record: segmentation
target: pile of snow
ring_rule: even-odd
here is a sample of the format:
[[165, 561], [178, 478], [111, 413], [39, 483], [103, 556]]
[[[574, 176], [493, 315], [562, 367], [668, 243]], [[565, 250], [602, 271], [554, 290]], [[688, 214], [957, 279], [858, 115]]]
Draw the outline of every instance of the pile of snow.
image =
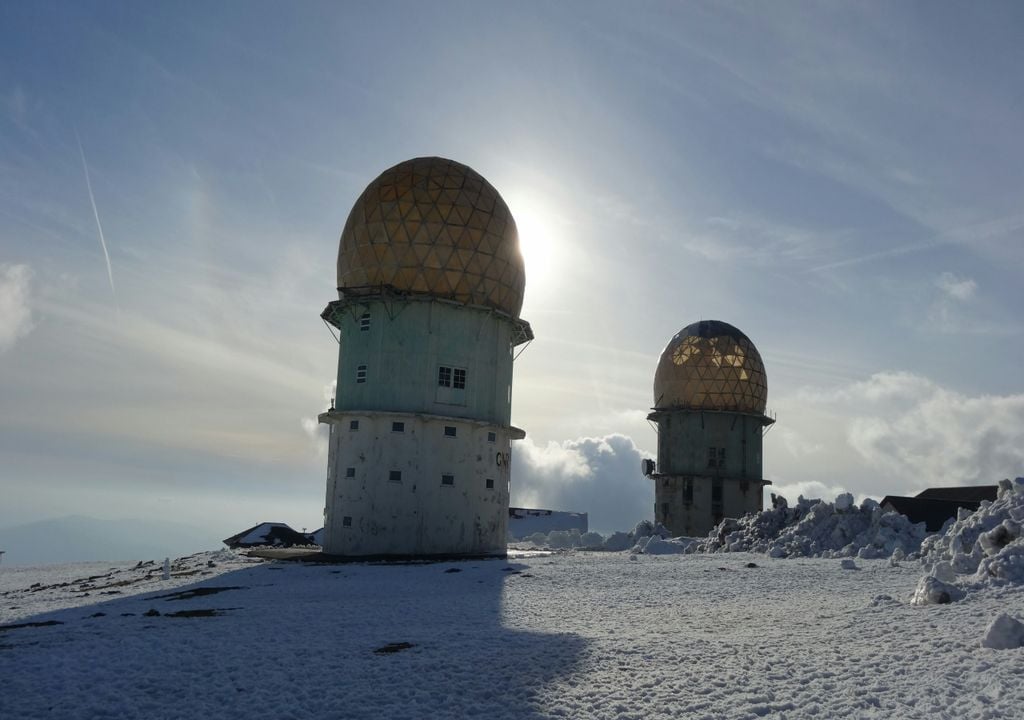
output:
[[956, 601], [971, 591], [987, 585], [1024, 585], [1024, 477], [1000, 481], [997, 499], [993, 502], [983, 501], [977, 511], [960, 510], [957, 519], [940, 534], [928, 537], [921, 546], [921, 561], [928, 572], [920, 581], [911, 601], [915, 604], [935, 604]]
[[519, 543], [529, 543], [533, 548], [554, 550], [577, 549], [616, 552], [630, 550], [634, 552], [643, 552], [643, 546], [653, 537], [663, 540], [670, 537], [670, 533], [663, 525], [644, 520], [638, 523], [631, 532], [616, 532], [606, 537], [596, 532], [581, 532], [577, 529], [552, 531], [548, 533], [539, 532], [522, 539]]
[[990, 624], [981, 643], [983, 647], [994, 649], [1011, 649], [1024, 647], [1024, 624], [1004, 613], [1000, 613]]
[[832, 503], [800, 497], [795, 507], [790, 508], [784, 498], [772, 495], [774, 508], [738, 519], [726, 519], [701, 542], [698, 549], [704, 552], [729, 552], [746, 551], [766, 553], [772, 557], [856, 557], [867, 559], [909, 555], [918, 551], [926, 535], [924, 523], [913, 524], [902, 514], [883, 510], [876, 501], [867, 498], [857, 507], [850, 493], [843, 493]]
[[653, 555], [686, 554], [696, 552], [700, 541], [695, 538], [681, 537], [668, 539], [655, 535], [646, 537], [639, 538], [631, 551], [635, 553]]
[[578, 528], [567, 530], [554, 530], [547, 533], [537, 532], [511, 543], [529, 544], [536, 548], [556, 550], [563, 549], [604, 549], [605, 538], [597, 532], [581, 532]]
[[683, 537], [671, 537], [671, 532], [660, 523], [656, 524], [645, 520], [637, 524], [630, 535], [634, 541], [630, 549], [631, 554], [661, 555], [682, 554], [689, 554], [697, 551], [699, 540], [695, 538]]

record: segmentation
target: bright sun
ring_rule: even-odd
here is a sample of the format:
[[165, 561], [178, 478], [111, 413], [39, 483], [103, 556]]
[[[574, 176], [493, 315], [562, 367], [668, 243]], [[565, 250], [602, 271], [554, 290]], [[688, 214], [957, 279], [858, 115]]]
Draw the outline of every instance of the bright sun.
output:
[[551, 287], [561, 253], [559, 233], [560, 224], [554, 215], [546, 210], [543, 205], [528, 197], [518, 197], [509, 202], [518, 230], [520, 250], [523, 256], [526, 270], [527, 295], [542, 295]]

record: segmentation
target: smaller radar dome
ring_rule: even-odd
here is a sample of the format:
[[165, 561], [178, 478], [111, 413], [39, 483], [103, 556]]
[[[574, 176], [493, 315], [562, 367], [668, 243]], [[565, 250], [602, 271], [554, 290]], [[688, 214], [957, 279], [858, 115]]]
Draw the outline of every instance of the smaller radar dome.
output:
[[523, 302], [525, 274], [515, 222], [507, 206], [495, 188], [471, 168], [451, 160], [435, 157], [410, 159], [386, 170], [366, 187], [351, 210], [341, 236], [337, 267], [337, 289], [357, 294], [386, 286], [401, 292], [428, 295], [496, 309], [517, 319]]
[[766, 373], [759, 352], [747, 336], [730, 324], [719, 321], [702, 321], [686, 326], [674, 336], [663, 351], [656, 371], [654, 383], [654, 401], [656, 409], [680, 409], [727, 411], [763, 415], [766, 407], [767, 391]]

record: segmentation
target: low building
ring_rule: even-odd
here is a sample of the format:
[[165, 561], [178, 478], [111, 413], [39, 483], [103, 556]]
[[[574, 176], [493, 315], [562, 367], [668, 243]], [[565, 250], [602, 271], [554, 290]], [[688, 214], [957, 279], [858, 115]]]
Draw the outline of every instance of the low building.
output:
[[508, 534], [512, 539], [523, 539], [537, 533], [547, 534], [553, 531], [566, 531], [577, 530], [582, 534], [588, 532], [588, 513], [558, 511], [542, 509], [513, 508], [509, 509]]
[[915, 523], [924, 522], [928, 531], [935, 532], [941, 530], [944, 524], [957, 516], [958, 511], [962, 508], [972, 511], [979, 509], [981, 501], [994, 501], [997, 496], [998, 487], [994, 485], [970, 486], [933, 488], [927, 489], [915, 496], [885, 496], [880, 503], [884, 509], [901, 513]]
[[284, 523], [263, 522], [222, 541], [230, 549], [266, 546], [285, 547], [310, 545], [310, 540], [306, 535], [293, 529]]

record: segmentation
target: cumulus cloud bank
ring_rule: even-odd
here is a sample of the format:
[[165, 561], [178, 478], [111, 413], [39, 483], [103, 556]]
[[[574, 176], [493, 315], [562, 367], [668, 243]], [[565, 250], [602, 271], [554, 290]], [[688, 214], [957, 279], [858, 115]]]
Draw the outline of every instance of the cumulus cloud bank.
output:
[[849, 426], [849, 443], [872, 464], [890, 467], [908, 475], [917, 474], [927, 484], [993, 483], [1024, 468], [1024, 395], [969, 397], [943, 388], [923, 378], [904, 373], [875, 376], [866, 384], [881, 383], [889, 388], [889, 394], [878, 398], [882, 403], [891, 397], [886, 414], [854, 417]]
[[589, 513], [590, 530], [604, 533], [631, 528], [641, 519], [649, 519], [653, 513], [654, 491], [652, 482], [641, 474], [640, 465], [643, 458], [648, 456], [639, 449], [631, 438], [619, 433], [602, 437], [582, 438], [544, 445], [536, 445], [529, 439], [513, 443], [511, 502], [512, 506], [583, 512]]
[[845, 441], [869, 470], [895, 483], [892, 491], [918, 489], [930, 486], [994, 483], [1002, 478], [1020, 475], [1024, 468], [1024, 394], [968, 396], [942, 387], [927, 378], [907, 372], [882, 372], [830, 394], [804, 395], [808, 402], [826, 405], [843, 406], [848, 417], [844, 430]]
[[32, 272], [29, 266], [22, 264], [0, 264], [0, 353], [5, 352], [14, 346], [18, 339], [28, 334], [33, 327], [30, 303], [30, 296]]

